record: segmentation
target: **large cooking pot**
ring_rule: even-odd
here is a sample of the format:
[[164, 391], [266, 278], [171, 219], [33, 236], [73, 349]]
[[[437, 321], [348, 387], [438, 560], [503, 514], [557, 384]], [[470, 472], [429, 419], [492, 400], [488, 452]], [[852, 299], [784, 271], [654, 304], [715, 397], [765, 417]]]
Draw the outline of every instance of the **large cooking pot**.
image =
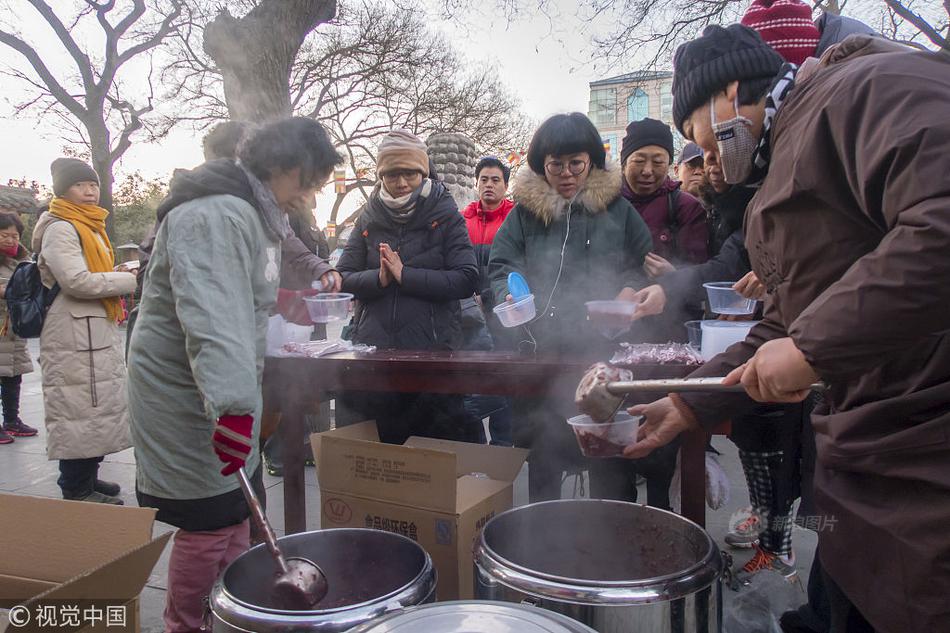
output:
[[385, 616], [352, 629], [349, 633], [595, 633], [592, 629], [568, 617], [535, 607], [488, 601], [453, 601], [408, 608], [404, 611]]
[[401, 535], [369, 529], [344, 528], [295, 534], [277, 540], [286, 557], [298, 556], [317, 561], [326, 574], [329, 584], [329, 594], [311, 611], [296, 611], [273, 608], [270, 599], [270, 580], [276, 572], [276, 565], [263, 545], [256, 546], [231, 563], [214, 585], [209, 599], [214, 633], [254, 632], [259, 633], [342, 632], [384, 614], [410, 606], [435, 601], [436, 575], [431, 558], [417, 543]]
[[721, 556], [712, 538], [696, 524], [676, 514], [637, 504], [600, 500], [567, 500], [531, 504], [500, 514], [487, 523], [475, 547], [476, 596], [480, 599], [527, 603], [565, 614], [603, 633], [720, 633], [722, 620]]

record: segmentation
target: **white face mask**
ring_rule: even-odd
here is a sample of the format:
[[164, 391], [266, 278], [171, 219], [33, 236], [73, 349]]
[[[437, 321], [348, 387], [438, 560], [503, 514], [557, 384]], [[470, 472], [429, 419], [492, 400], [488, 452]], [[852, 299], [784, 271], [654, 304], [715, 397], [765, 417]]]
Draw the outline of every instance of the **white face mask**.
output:
[[715, 118], [714, 97], [710, 101], [710, 113], [712, 129], [716, 137], [720, 163], [724, 179], [726, 183], [735, 185], [744, 183], [751, 173], [753, 156], [758, 145], [758, 141], [751, 132], [752, 122], [738, 113], [738, 100], [734, 101], [736, 116], [729, 120], [717, 122]]

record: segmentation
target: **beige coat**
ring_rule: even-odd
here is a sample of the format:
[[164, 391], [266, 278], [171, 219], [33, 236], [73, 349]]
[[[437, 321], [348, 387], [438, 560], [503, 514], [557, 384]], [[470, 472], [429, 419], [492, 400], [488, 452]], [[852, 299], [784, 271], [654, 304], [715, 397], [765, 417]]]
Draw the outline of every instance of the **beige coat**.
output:
[[[7, 307], [5, 301], [0, 301], [0, 324], [6, 324], [6, 331], [0, 335], [0, 376], [5, 377], [19, 376], [34, 371], [33, 364], [27, 348], [27, 342], [14, 334], [7, 321]], [[5, 286], [20, 262], [29, 260], [29, 254], [21, 245], [17, 257], [0, 256], [0, 286]]]
[[33, 250], [39, 254], [38, 262], [44, 284], [50, 287], [57, 281], [62, 289], [49, 310], [40, 339], [40, 365], [42, 371], [48, 458], [52, 460], [97, 457], [120, 451], [131, 446], [128, 421], [122, 334], [118, 326], [107, 319], [105, 307], [99, 299], [131, 293], [136, 287], [135, 276], [129, 273], [90, 273], [82, 252], [78, 235], [72, 225], [44, 213], [38, 221], [33, 234]]

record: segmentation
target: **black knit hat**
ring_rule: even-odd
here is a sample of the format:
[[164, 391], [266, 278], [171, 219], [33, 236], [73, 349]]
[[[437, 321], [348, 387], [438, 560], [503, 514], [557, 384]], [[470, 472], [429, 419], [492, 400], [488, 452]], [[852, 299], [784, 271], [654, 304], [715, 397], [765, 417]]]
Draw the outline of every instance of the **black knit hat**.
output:
[[89, 165], [83, 161], [75, 158], [57, 158], [52, 163], [50, 168], [53, 181], [53, 189], [55, 196], [62, 197], [70, 187], [77, 183], [90, 181], [100, 183], [98, 173]]
[[673, 116], [675, 124], [682, 134], [684, 120], [696, 109], [709, 101], [712, 95], [732, 82], [774, 76], [778, 73], [785, 60], [763, 40], [756, 31], [740, 24], [733, 24], [724, 28], [718, 25], [706, 26], [701, 37], [679, 46], [674, 56], [673, 97]]
[[631, 153], [645, 146], [655, 145], [666, 149], [669, 153], [671, 163], [674, 155], [674, 147], [672, 131], [669, 126], [661, 121], [649, 118], [645, 118], [641, 120], [629, 123], [626, 129], [626, 135], [622, 141], [621, 152], [621, 163], [624, 163]]

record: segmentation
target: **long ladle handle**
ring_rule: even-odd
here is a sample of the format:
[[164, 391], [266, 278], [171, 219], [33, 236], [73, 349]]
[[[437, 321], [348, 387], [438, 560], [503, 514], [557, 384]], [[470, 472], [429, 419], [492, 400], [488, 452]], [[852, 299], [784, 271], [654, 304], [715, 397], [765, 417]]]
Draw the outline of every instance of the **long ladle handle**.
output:
[[258, 528], [263, 532], [266, 545], [271, 554], [275, 560], [282, 574], [287, 574], [289, 570], [286, 562], [277, 544], [276, 536], [267, 520], [262, 507], [242, 466], [237, 470], [236, 475], [240, 484], [245, 497]]
[[[610, 382], [606, 384], [606, 391], [615, 397], [631, 393], [644, 392], [713, 392], [726, 393], [733, 392], [737, 393], [746, 391], [741, 384], [733, 385], [722, 385], [723, 377], [704, 377], [702, 378], [638, 380]], [[828, 387], [823, 383], [816, 383], [809, 386], [812, 391], [823, 391]]]

